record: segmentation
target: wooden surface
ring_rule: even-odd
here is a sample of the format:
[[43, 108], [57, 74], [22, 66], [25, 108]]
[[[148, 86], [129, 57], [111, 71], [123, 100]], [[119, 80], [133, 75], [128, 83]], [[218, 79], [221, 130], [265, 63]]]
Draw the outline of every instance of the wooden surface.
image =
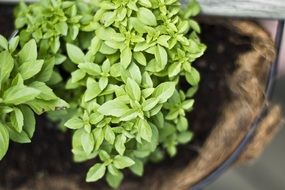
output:
[[223, 16], [246, 17], [266, 18], [273, 19], [285, 19], [285, 0], [198, 0], [201, 4], [203, 13], [209, 15]]
[[[285, 0], [197, 0], [200, 2], [202, 9], [202, 14], [207, 15], [221, 16], [238, 17], [251, 17], [256, 18], [279, 19], [285, 19]], [[0, 3], [14, 3], [20, 0], [0, 0]], [[180, 0], [184, 4], [190, 0]], [[26, 2], [31, 2], [36, 0], [26, 0]]]

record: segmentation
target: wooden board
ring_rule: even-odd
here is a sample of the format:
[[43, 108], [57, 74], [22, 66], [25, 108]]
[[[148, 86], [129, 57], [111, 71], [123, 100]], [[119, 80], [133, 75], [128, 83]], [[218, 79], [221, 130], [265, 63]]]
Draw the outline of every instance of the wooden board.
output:
[[[238, 17], [262, 18], [273, 19], [285, 19], [285, 0], [197, 0], [200, 2], [202, 9], [202, 14], [207, 15], [219, 16]], [[0, 3], [12, 3], [19, 2], [19, 0], [0, 0]], [[181, 0], [184, 5], [189, 0]], [[26, 2], [32, 2], [36, 0], [26, 0]]]
[[209, 15], [222, 16], [243, 17], [266, 18], [271, 19], [285, 19], [285, 0], [199, 0], [200, 3], [202, 8], [202, 13]]

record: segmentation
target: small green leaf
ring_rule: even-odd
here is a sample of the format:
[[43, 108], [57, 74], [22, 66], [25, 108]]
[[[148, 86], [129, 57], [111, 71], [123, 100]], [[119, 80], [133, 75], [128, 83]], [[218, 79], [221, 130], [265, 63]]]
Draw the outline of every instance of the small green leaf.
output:
[[81, 135], [81, 143], [83, 148], [86, 153], [86, 154], [90, 154], [94, 148], [95, 144], [94, 138], [92, 133], [88, 133], [84, 131]]
[[96, 142], [95, 150], [99, 150], [99, 149], [102, 144], [104, 140], [104, 130], [103, 132], [102, 128], [97, 128], [95, 129], [94, 129], [92, 133], [93, 133], [94, 137], [94, 138]]
[[83, 120], [76, 116], [73, 117], [67, 121], [64, 125], [68, 128], [71, 129], [79, 129], [83, 127], [84, 125], [84, 124]]
[[154, 93], [153, 91], [153, 96], [159, 99], [159, 102], [162, 103], [166, 102], [174, 93], [176, 84], [175, 82], [166, 82], [161, 84], [156, 87]]
[[187, 110], [191, 110], [189, 109], [193, 108], [194, 102], [196, 102], [192, 99], [188, 100], [187, 100], [182, 103], [182, 105], [183, 109]]
[[186, 144], [187, 143], [193, 138], [193, 134], [192, 133], [188, 131], [184, 131], [184, 132], [179, 134], [178, 137], [178, 142], [182, 144]]
[[99, 112], [104, 115], [109, 116], [121, 117], [122, 116], [127, 113], [130, 109], [129, 108], [125, 103], [118, 99], [116, 99], [108, 101], [98, 108], [98, 112]]
[[23, 129], [21, 133], [19, 133], [13, 129], [12, 128], [8, 128], [10, 139], [15, 142], [20, 143], [30, 143], [31, 141], [31, 140], [28, 134], [27, 134]]
[[94, 63], [84, 62], [85, 63], [80, 63], [78, 66], [80, 69], [86, 73], [87, 73], [92, 76], [100, 76], [101, 72], [101, 70], [100, 66]]
[[24, 119], [23, 114], [20, 109], [16, 108], [14, 108], [14, 110], [11, 115], [11, 123], [13, 128], [19, 133], [21, 133], [23, 129], [24, 123]]
[[141, 91], [139, 86], [133, 79], [129, 78], [127, 80], [127, 85], [126, 83], [125, 89], [129, 96], [133, 99], [139, 101], [141, 97]]
[[159, 45], [157, 45], [156, 49], [155, 56], [157, 63], [161, 65], [162, 68], [164, 68], [168, 61], [168, 56], [166, 51], [165, 48]]
[[67, 44], [66, 46], [67, 50], [67, 53], [72, 62], [75, 62], [73, 63], [77, 64], [85, 62], [85, 56], [83, 52], [82, 53], [81, 49], [76, 46], [71, 44]]
[[180, 73], [181, 69], [181, 64], [179, 63], [174, 63], [173, 65], [172, 63], [168, 69], [168, 76], [170, 77], [174, 77], [178, 75]]
[[134, 52], [134, 59], [140, 64], [144, 66], [146, 66], [147, 62], [145, 57], [143, 53], [141, 52]]
[[187, 82], [193, 86], [199, 85], [198, 84], [200, 81], [200, 75], [198, 71], [194, 68], [192, 66], [190, 74], [189, 72], [187, 72], [185, 73]]
[[4, 36], [0, 35], [0, 47], [1, 47], [6, 50], [8, 50], [8, 42], [6, 38]]
[[108, 143], [113, 144], [115, 140], [115, 134], [110, 126], [107, 126], [105, 129], [105, 138]]
[[98, 82], [97, 82], [93, 79], [89, 77], [87, 80], [87, 88], [85, 94], [84, 93], [85, 99], [84, 99], [86, 102], [91, 100], [97, 97], [101, 92], [101, 90], [99, 86]]
[[0, 53], [0, 84], [3, 80], [3, 82], [8, 79], [13, 69], [14, 65], [14, 60], [10, 53], [8, 51], [4, 51]]
[[28, 79], [34, 76], [40, 72], [42, 67], [44, 63], [44, 61], [42, 60], [38, 60], [34, 61], [28, 61], [23, 63], [18, 69], [18, 71], [21, 75], [24, 80]]
[[103, 177], [105, 173], [106, 169], [106, 166], [103, 164], [95, 164], [94, 166], [90, 168], [87, 174], [86, 181], [89, 182], [93, 182], [97, 181]]
[[121, 156], [119, 155], [115, 157], [114, 160], [114, 166], [118, 169], [123, 169], [131, 166], [135, 164], [135, 162], [130, 158], [126, 156]]
[[18, 86], [14, 86], [5, 91], [3, 97], [4, 102], [8, 104], [18, 105], [29, 101], [35, 99], [35, 97], [39, 95], [40, 93], [40, 91], [30, 87], [27, 87], [23, 85], [16, 85]]
[[115, 144], [115, 148], [120, 155], [123, 155], [125, 151], [126, 148], [125, 147], [126, 137], [125, 136], [121, 134], [122, 135], [119, 135], [116, 139]]
[[37, 48], [36, 41], [34, 40], [30, 40], [29, 42], [25, 44], [21, 51], [18, 53], [20, 60], [20, 62], [24, 63], [25, 62], [32, 61], [36, 61], [37, 57]]
[[130, 167], [130, 170], [135, 174], [139, 176], [142, 176], [144, 171], [144, 169], [143, 162], [141, 160], [135, 159], [134, 162], [135, 160], [135, 164]]
[[35, 131], [36, 120], [35, 119], [34, 112], [27, 106], [21, 106], [20, 108], [23, 114], [24, 120], [24, 124], [23, 129], [27, 134], [30, 139], [32, 138]]
[[119, 187], [122, 182], [123, 178], [123, 174], [120, 172], [116, 175], [114, 175], [109, 172], [108, 172], [106, 176], [106, 180], [109, 186], [110, 185], [112, 188], [117, 189]]
[[140, 7], [137, 13], [137, 16], [140, 21], [145, 24], [151, 26], [156, 26], [157, 24], [156, 18], [152, 11], [146, 8], [142, 7]]
[[132, 60], [132, 52], [130, 48], [129, 47], [125, 47], [121, 52], [120, 58], [120, 62], [121, 64], [125, 69], [128, 68], [128, 67], [130, 64]]
[[17, 36], [13, 38], [9, 41], [9, 50], [10, 52], [14, 52], [16, 49], [19, 43], [20, 38], [18, 37], [20, 36]]
[[2, 160], [8, 149], [9, 145], [9, 133], [4, 125], [0, 122], [0, 160]]
[[71, 73], [71, 77], [72, 83], [75, 83], [83, 79], [86, 75], [87, 74], [83, 71], [81, 70], [77, 70]]
[[107, 87], [108, 83], [108, 77], [104, 77], [100, 78], [99, 83], [99, 87], [101, 91], [102, 89], [102, 91]]
[[158, 103], [158, 99], [156, 98], [149, 98], [151, 99], [147, 99], [147, 100], [143, 102], [142, 107], [143, 105], [143, 111], [149, 111], [155, 107]]
[[151, 142], [152, 134], [152, 130], [148, 122], [144, 119], [140, 119], [138, 123], [138, 135], [143, 139], [149, 142]]

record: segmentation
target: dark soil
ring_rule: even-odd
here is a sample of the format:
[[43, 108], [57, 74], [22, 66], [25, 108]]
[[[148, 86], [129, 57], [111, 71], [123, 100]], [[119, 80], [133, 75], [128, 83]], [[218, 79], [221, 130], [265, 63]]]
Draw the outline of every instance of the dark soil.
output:
[[[249, 40], [219, 25], [202, 24], [202, 41], [208, 45], [207, 53], [198, 61], [195, 64], [202, 76], [200, 88], [196, 96], [196, 101], [195, 108], [189, 116], [189, 121], [191, 129], [196, 135], [194, 140], [191, 144], [181, 147], [178, 156], [174, 159], [170, 159], [161, 164], [157, 165], [152, 164], [147, 167], [146, 172], [152, 171], [156, 168], [170, 164], [182, 165], [191, 159], [193, 159], [209, 133], [219, 114], [222, 108], [230, 97], [229, 90], [226, 83], [227, 79], [234, 70], [234, 65], [232, 64], [238, 55], [250, 49], [249, 45], [237, 43], [241, 41]], [[66, 177], [75, 176], [79, 187], [83, 184], [85, 175], [90, 163], [80, 164], [75, 164], [72, 160], [72, 155], [70, 151], [71, 135], [69, 132], [63, 133], [57, 129], [54, 124], [49, 123], [42, 115], [38, 120], [38, 125], [35, 135], [31, 144], [17, 144], [11, 143], [8, 153], [0, 164], [0, 188], [9, 189], [17, 189], [25, 186], [28, 188], [32, 179], [39, 179], [43, 176], [47, 175], [52, 176], [61, 176]], [[11, 7], [0, 5], [0, 33], [8, 37], [13, 30], [12, 12]], [[35, 186], [29, 189], [44, 189], [41, 186]], [[61, 188], [53, 187], [53, 189], [72, 189], [71, 187]], [[43, 187], [46, 189], [51, 189], [51, 187]], [[56, 180], [51, 183], [56, 183]]]

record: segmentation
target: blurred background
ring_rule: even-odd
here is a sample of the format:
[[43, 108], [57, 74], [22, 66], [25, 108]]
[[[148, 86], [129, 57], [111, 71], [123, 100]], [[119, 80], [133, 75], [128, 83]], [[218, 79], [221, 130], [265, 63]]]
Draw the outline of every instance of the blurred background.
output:
[[[285, 153], [284, 149], [285, 143], [285, 132], [284, 121], [282, 125], [276, 136], [266, 149], [262, 156], [257, 160], [250, 164], [245, 166], [241, 166], [233, 168], [225, 173], [217, 180], [205, 190], [219, 190], [223, 189], [240, 190], [285, 190]], [[283, 36], [283, 42], [280, 54], [279, 70], [278, 77], [276, 81], [276, 85], [274, 91], [273, 102], [281, 105], [283, 109], [283, 118], [285, 118], [285, 50], [285, 36]], [[268, 29], [274, 39], [276, 32], [277, 21], [264, 20], [259, 22]]]

